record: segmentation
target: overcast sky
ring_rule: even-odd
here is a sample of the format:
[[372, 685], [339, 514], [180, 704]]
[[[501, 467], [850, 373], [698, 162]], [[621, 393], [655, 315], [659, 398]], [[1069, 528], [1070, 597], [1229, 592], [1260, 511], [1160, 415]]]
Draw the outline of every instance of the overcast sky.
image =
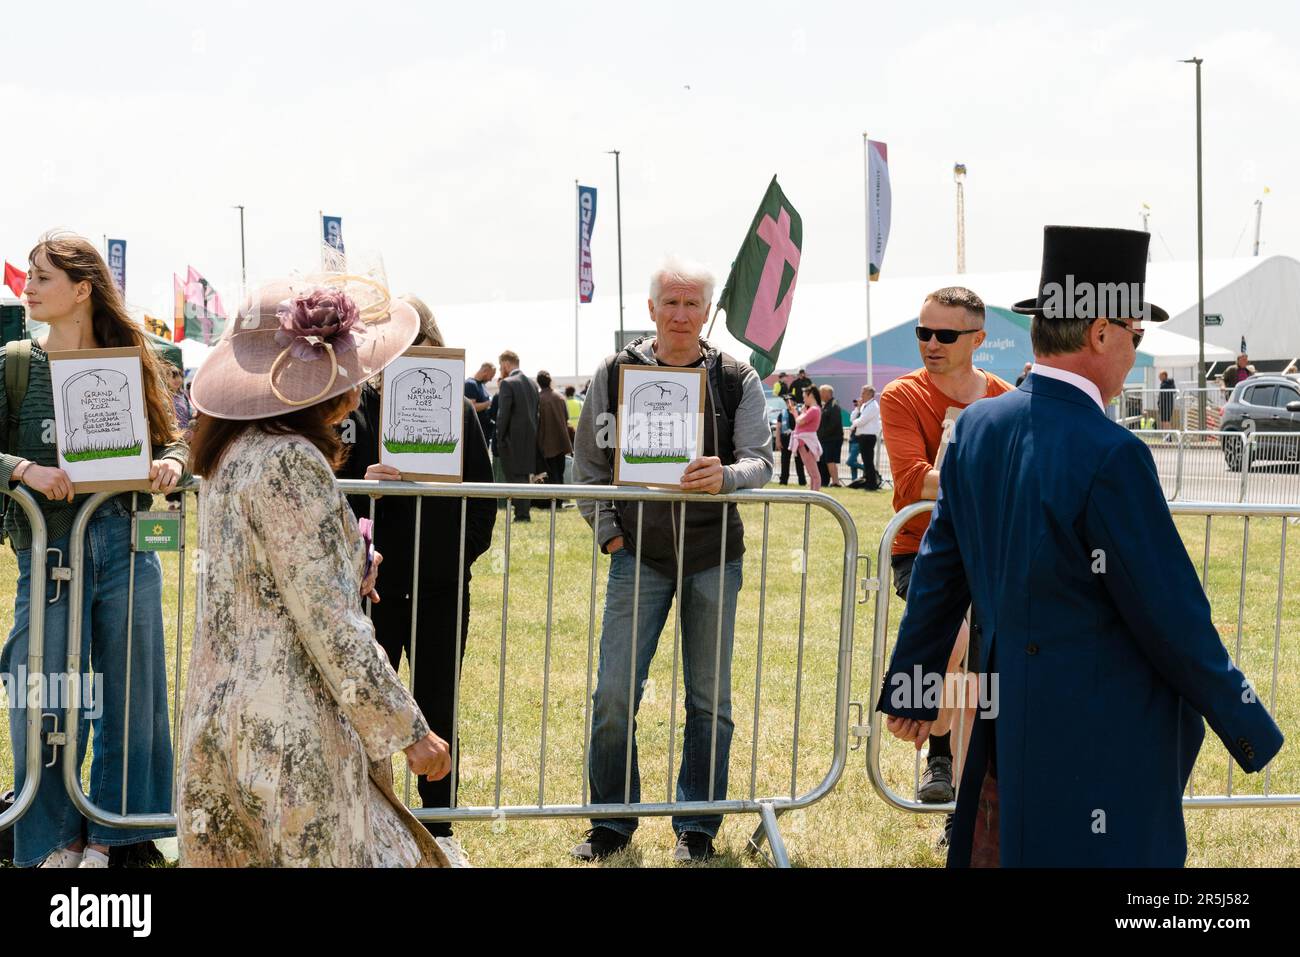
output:
[[862, 132], [888, 143], [894, 196], [893, 225], [884, 274], [941, 273], [955, 268], [953, 162], [967, 163], [968, 270], [1036, 269], [1045, 222], [1138, 227], [1141, 203], [1149, 203], [1156, 259], [1195, 256], [1194, 72], [1177, 58], [1204, 57], [1206, 257], [1250, 255], [1254, 201], [1268, 185], [1263, 227], [1265, 253], [1300, 253], [1300, 190], [1293, 183], [1300, 139], [1300, 18], [1295, 4], [1089, 2], [1051, 11], [1038, 4], [732, 3], [337, 3], [158, 3], [124, 2], [8, 5], [0, 45], [0, 100], [8, 129], [0, 156], [0, 254], [20, 266], [37, 235], [53, 226], [128, 240], [128, 299], [170, 316], [170, 273], [193, 263], [234, 306], [240, 258], [237, 203], [246, 205], [249, 281], [311, 266], [317, 260], [318, 210], [342, 216], [348, 247], [381, 249], [395, 291], [415, 291], [432, 304], [562, 298], [574, 291], [574, 178], [600, 189], [593, 258], [598, 295], [616, 291], [613, 148], [622, 150], [623, 259], [629, 306], [641, 319], [648, 271], [669, 250], [707, 262], [723, 276], [773, 172], [804, 219], [801, 283], [856, 279], [864, 272]]

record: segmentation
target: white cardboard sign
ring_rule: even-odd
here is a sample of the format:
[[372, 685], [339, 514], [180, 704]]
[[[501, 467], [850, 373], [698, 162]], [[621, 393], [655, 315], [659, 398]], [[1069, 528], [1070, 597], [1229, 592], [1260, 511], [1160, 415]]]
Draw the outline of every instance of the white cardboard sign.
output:
[[384, 369], [380, 432], [380, 462], [397, 468], [406, 481], [462, 481], [464, 438], [462, 434], [465, 373], [465, 350], [433, 347], [413, 347]]
[[148, 489], [152, 452], [143, 385], [140, 349], [127, 347], [54, 352], [49, 355], [55, 414], [58, 466], [68, 474], [77, 492], [112, 490]]
[[704, 408], [703, 393], [706, 373], [703, 369], [619, 364], [618, 440], [614, 457], [614, 484], [678, 488], [687, 464], [702, 454]]

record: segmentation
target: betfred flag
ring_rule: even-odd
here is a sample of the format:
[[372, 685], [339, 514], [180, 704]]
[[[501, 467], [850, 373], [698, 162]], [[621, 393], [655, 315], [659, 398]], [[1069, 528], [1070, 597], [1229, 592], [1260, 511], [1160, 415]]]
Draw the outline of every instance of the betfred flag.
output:
[[731, 335], [752, 348], [750, 363], [763, 379], [774, 371], [790, 314], [800, 259], [802, 240], [802, 218], [785, 197], [774, 176], [738, 252], [718, 303], [718, 309], [725, 312], [727, 328]]
[[7, 261], [4, 262], [4, 283], [13, 292], [16, 297], [21, 297], [25, 288], [26, 280], [25, 272], [20, 270], [13, 266]]
[[121, 294], [125, 295], [126, 273], [126, 241], [118, 239], [107, 239], [107, 255], [108, 265], [113, 279]]
[[868, 213], [868, 245], [869, 279], [873, 281], [878, 280], [889, 236], [891, 212], [891, 191], [887, 159], [887, 146], [884, 142], [868, 141], [867, 203]]
[[597, 192], [595, 188], [578, 186], [579, 223], [579, 291], [581, 303], [590, 303], [593, 297], [594, 287], [591, 247], [591, 238], [595, 220]]

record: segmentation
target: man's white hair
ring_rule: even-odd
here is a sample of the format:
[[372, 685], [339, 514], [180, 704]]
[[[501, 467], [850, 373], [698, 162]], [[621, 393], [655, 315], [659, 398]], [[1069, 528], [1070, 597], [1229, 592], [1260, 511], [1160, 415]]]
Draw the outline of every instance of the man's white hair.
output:
[[652, 274], [650, 286], [650, 298], [657, 302], [664, 285], [680, 284], [700, 287], [705, 304], [711, 304], [713, 292], [716, 282], [714, 275], [709, 269], [701, 264], [683, 260], [670, 254]]

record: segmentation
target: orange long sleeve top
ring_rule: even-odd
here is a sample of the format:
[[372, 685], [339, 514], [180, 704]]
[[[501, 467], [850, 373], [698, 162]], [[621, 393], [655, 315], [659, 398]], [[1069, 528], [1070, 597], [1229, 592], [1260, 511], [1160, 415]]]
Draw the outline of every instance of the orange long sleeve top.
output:
[[[879, 401], [883, 435], [894, 485], [893, 504], [895, 512], [920, 500], [924, 481], [937, 456], [944, 418], [948, 407], [964, 408], [970, 403], [961, 403], [947, 396], [937, 386], [926, 369], [922, 368], [892, 381], [882, 390]], [[927, 512], [911, 520], [900, 531], [892, 547], [892, 555], [916, 553], [931, 517]], [[1014, 386], [986, 371], [987, 387], [985, 398], [996, 396], [1011, 390]]]

